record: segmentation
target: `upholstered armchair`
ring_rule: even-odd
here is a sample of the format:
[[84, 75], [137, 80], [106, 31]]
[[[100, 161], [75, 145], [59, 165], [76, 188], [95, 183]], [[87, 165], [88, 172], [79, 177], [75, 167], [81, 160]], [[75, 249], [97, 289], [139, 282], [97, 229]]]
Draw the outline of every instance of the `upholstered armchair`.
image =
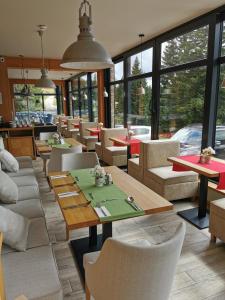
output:
[[164, 140], [155, 140], [147, 143], [143, 143], [143, 183], [151, 189], [163, 197], [170, 201], [175, 200], [193, 197], [196, 195], [198, 188], [198, 176], [195, 172], [189, 171], [181, 172], [177, 172], [172, 170], [172, 165], [167, 159], [168, 157], [179, 156], [180, 154], [180, 144], [178, 141]]
[[101, 138], [102, 138], [101, 142], [102, 152], [102, 160], [109, 165], [122, 166], [128, 165], [127, 164], [127, 147], [125, 146], [114, 146], [112, 141], [108, 138], [113, 137], [126, 136], [127, 134], [127, 129], [125, 128], [103, 128], [101, 132], [102, 132]]
[[100, 160], [103, 160], [103, 155], [102, 142], [101, 144], [102, 138], [102, 131], [101, 129], [99, 137], [100, 141], [95, 143], [95, 151], [97, 154]]
[[167, 300], [169, 298], [177, 263], [179, 259], [185, 234], [185, 224], [181, 223], [172, 237], [166, 241], [160, 244], [154, 245], [149, 244], [148, 241], [136, 241], [135, 244], [131, 244], [112, 239], [107, 239], [103, 246], [101, 252], [95, 252], [84, 255], [84, 262], [86, 290], [86, 300], [90, 300], [90, 296], [97, 300], [157, 300]]
[[91, 150], [95, 150], [95, 144], [98, 140], [97, 136], [91, 136], [89, 131], [85, 130], [88, 128], [96, 128], [97, 126], [97, 122], [80, 122], [80, 134], [79, 138], [81, 143], [85, 145], [87, 147], [87, 151]]
[[147, 143], [147, 141], [145, 142], [141, 142], [140, 147], [140, 153], [139, 157], [132, 158], [128, 160], [128, 174], [135, 178], [136, 179], [141, 182], [143, 182], [143, 163], [144, 145], [142, 144]]

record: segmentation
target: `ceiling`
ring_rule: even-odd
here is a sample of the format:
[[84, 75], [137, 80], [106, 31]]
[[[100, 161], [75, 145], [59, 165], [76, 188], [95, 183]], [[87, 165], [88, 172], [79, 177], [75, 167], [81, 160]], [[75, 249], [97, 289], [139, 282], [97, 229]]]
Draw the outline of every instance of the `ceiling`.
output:
[[[92, 5], [93, 23], [94, 32], [97, 40], [102, 43], [113, 57], [139, 43], [138, 33], [142, 32], [146, 35], [143, 41], [166, 31], [213, 9], [224, 4], [225, 0], [141, 0], [137, 1], [133, 0], [90, 0]], [[81, 0], [21, 0], [17, 1], [13, 0], [0, 0], [0, 41], [0, 55], [13, 56], [18, 56], [20, 53], [26, 57], [40, 57], [40, 40], [36, 32], [36, 25], [41, 24], [46, 24], [48, 29], [44, 36], [45, 57], [50, 58], [61, 58], [65, 49], [75, 40], [78, 33], [78, 11]]]
[[[50, 71], [48, 72], [49, 78], [51, 78], [53, 80], [65, 80], [78, 73], [76, 72], [71, 72], [71, 70], [69, 71]], [[21, 70], [19, 69], [15, 69], [9, 68], [8, 71], [8, 78], [13, 79], [22, 79]], [[25, 72], [25, 75], [26, 79], [28, 74], [28, 79], [39, 79], [41, 75], [40, 70], [38, 69], [29, 69], [27, 75]]]

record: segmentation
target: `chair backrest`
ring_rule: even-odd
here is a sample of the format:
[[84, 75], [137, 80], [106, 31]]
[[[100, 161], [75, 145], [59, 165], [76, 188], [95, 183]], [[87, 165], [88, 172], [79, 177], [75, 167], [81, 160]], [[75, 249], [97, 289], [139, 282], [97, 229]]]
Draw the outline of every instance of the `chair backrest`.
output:
[[51, 138], [52, 138], [53, 134], [57, 132], [40, 132], [39, 136], [39, 140], [47, 140]]
[[49, 172], [53, 172], [62, 171], [62, 156], [63, 154], [72, 153], [81, 153], [82, 151], [82, 145], [78, 145], [67, 149], [53, 147], [52, 150], [49, 161], [47, 165], [47, 171]]
[[167, 300], [169, 298], [177, 263], [179, 259], [185, 234], [185, 224], [181, 223], [178, 227], [174, 236], [165, 242], [157, 245], [143, 246], [143, 243], [139, 246], [126, 243], [111, 239], [106, 240], [104, 244], [99, 257], [95, 263], [85, 265], [85, 276], [87, 285], [94, 299], [103, 300], [114, 300], [118, 299], [129, 300], [147, 300], [151, 299], [156, 300]]
[[94, 152], [83, 152], [85, 153], [81, 153], [75, 154], [76, 153], [70, 154], [63, 154], [62, 157], [62, 171], [68, 171], [78, 169], [92, 168], [99, 164], [99, 160], [97, 154]]
[[144, 150], [143, 157], [144, 155], [143, 161], [144, 169], [156, 168], [159, 167], [169, 166], [172, 164], [166, 159], [169, 157], [175, 156], [179, 156], [180, 154], [180, 145], [179, 141], [165, 140], [153, 140], [145, 143], [144, 144]]
[[1, 252], [3, 240], [3, 235], [0, 231], [0, 300], [4, 300], [6, 299], [5, 292], [4, 284], [3, 271], [2, 263], [1, 258]]
[[90, 132], [85, 129], [90, 128], [96, 128], [97, 126], [97, 122], [80, 122], [80, 135], [82, 139], [85, 136], [89, 136], [90, 134]]
[[103, 128], [101, 131], [101, 138], [102, 146], [103, 148], [113, 146], [113, 142], [108, 138], [113, 137], [126, 136], [127, 134], [127, 129], [125, 128]]
[[0, 136], [0, 150], [4, 150], [5, 149], [4, 142], [3, 138]]
[[74, 124], [77, 124], [78, 125], [80, 121], [79, 120], [78, 118], [73, 118], [75, 119], [68, 119], [67, 122], [67, 129], [69, 130], [74, 128]]

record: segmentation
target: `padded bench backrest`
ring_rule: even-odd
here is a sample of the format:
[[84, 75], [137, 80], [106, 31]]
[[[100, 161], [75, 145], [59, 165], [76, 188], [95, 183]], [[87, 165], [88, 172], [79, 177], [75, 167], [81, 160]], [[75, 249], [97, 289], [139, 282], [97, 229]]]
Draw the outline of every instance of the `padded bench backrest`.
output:
[[159, 167], [170, 166], [171, 164], [167, 159], [168, 157], [179, 156], [180, 154], [180, 145], [179, 141], [163, 140], [153, 140], [155, 141], [150, 141], [146, 143], [143, 143], [144, 151], [143, 159], [144, 169], [156, 168]]
[[114, 137], [126, 136], [127, 134], [127, 129], [125, 128], [103, 128], [101, 131], [101, 136], [102, 148], [113, 146], [113, 142], [109, 139], [110, 137]]

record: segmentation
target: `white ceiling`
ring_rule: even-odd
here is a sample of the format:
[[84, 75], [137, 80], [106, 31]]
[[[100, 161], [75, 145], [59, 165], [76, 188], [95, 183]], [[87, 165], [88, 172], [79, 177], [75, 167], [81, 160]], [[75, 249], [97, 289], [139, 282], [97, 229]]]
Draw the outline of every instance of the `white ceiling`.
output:
[[[145, 40], [157, 35], [221, 5], [225, 4], [225, 0], [134, 0], [90, 0], [92, 6], [93, 22], [93, 26], [96, 38], [99, 41], [106, 47], [112, 56], [116, 55], [138, 44], [139, 40], [137, 35], [142, 31], [145, 35]], [[61, 58], [65, 49], [75, 40], [78, 33], [78, 11], [81, 0], [0, 0], [0, 55], [15, 56], [22, 54], [26, 57], [40, 57], [40, 41], [36, 31], [36, 25], [41, 24], [46, 24], [48, 29], [44, 36], [45, 57], [50, 58]]]
[[[48, 74], [50, 79], [55, 80], [65, 80], [69, 78], [73, 75], [77, 74], [77, 72], [71, 72], [71, 70], [69, 71], [49, 71]], [[19, 69], [15, 69], [9, 68], [8, 71], [8, 78], [13, 79], [22, 79], [21, 70]], [[26, 79], [28, 74], [28, 79], [39, 79], [41, 75], [40, 70], [38, 69], [30, 69], [29, 68], [28, 73], [29, 74], [25, 73], [25, 77]]]

